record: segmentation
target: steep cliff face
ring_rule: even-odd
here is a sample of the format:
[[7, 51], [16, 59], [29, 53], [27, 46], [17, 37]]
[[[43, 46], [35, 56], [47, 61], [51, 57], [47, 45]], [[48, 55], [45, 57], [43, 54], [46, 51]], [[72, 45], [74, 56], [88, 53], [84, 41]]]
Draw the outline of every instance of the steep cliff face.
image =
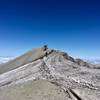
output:
[[[39, 49], [34, 49], [31, 51], [9, 62], [1, 66], [0, 67], [0, 87], [2, 88], [0, 91], [0, 92], [4, 93], [3, 88], [7, 88], [13, 86], [13, 87], [20, 84], [25, 84], [30, 81], [33, 80], [46, 80], [52, 84], [53, 84], [61, 89], [67, 96], [67, 98], [71, 99], [72, 100], [99, 100], [100, 98], [100, 70], [98, 65], [98, 67], [94, 65], [88, 63], [80, 59], [75, 59], [71, 57], [66, 53], [50, 49], [38, 48]], [[53, 100], [53, 99], [45, 99], [48, 100]], [[64, 100], [68, 100], [69, 99], [64, 99]], [[34, 100], [39, 100], [37, 99], [36, 99]], [[59, 99], [58, 99], [57, 100], [61, 100]], [[9, 98], [8, 100], [10, 100]], [[29, 100], [31, 100], [30, 98]], [[45, 100], [44, 98], [43, 100]], [[57, 99], [54, 99], [55, 100]]]

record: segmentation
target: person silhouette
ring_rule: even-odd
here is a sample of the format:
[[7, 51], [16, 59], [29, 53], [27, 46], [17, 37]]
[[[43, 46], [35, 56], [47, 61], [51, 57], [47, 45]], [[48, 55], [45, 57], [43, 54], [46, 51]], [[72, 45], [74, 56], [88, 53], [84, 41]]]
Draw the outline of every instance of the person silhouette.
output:
[[48, 48], [48, 46], [46, 45], [43, 46], [44, 51], [46, 51]]
[[46, 50], [48, 49], [48, 47], [49, 46], [45, 45], [44, 44], [43, 49], [45, 51], [46, 51], [45, 54], [46, 58], [48, 54]]

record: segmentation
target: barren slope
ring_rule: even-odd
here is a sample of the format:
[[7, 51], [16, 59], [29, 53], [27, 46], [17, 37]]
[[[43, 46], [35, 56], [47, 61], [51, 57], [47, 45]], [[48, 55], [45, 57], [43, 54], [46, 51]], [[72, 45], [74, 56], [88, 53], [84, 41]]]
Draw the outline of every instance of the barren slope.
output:
[[[12, 70], [21, 66], [31, 62], [41, 58], [42, 56], [43, 58], [45, 54], [45, 50], [44, 52], [43, 48], [36, 48], [38, 49], [34, 49], [26, 53], [19, 57], [18, 57], [15, 59], [7, 63], [0, 66], [0, 74], [1, 74], [8, 71]], [[49, 49], [48, 52], [49, 54]]]

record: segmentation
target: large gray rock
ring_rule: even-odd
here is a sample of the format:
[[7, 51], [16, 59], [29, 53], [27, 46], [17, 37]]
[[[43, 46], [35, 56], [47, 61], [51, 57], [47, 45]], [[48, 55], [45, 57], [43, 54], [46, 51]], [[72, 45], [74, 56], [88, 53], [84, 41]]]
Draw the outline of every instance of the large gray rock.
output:
[[22, 84], [14, 85], [7, 87], [1, 88], [0, 91], [0, 100], [70, 100], [72, 99], [68, 98], [68, 93], [66, 92], [62, 89], [54, 84], [51, 83], [47, 81], [39, 80], [37, 81], [30, 81]]

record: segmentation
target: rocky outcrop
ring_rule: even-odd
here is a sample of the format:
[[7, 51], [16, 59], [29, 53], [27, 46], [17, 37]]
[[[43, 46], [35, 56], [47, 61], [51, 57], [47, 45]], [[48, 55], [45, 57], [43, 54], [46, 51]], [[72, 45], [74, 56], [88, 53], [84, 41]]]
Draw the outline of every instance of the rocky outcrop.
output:
[[87, 63], [81, 59], [76, 59], [76, 61], [75, 59], [76, 63], [80, 65], [81, 66], [87, 66]]

